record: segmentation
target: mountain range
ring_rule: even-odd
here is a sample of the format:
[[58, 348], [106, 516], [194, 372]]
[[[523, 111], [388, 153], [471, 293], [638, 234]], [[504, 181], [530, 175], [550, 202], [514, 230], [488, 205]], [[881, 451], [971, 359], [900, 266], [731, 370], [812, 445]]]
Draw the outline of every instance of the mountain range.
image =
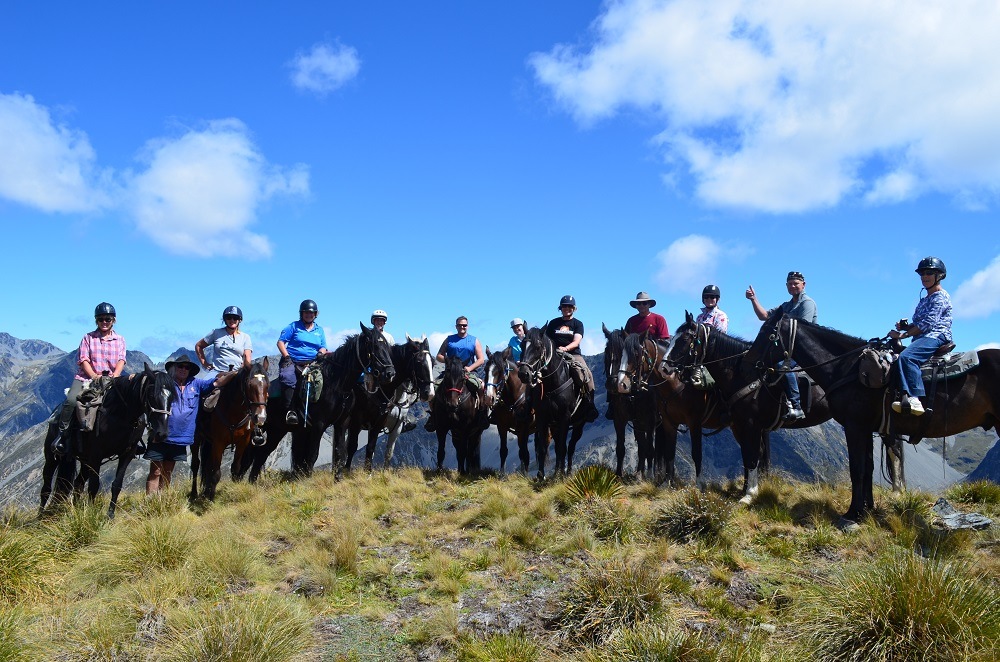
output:
[[[77, 354], [38, 340], [21, 340], [0, 331], [0, 504], [35, 505], [41, 480], [42, 446], [49, 415], [62, 400], [76, 370]], [[1000, 445], [994, 443], [997, 434], [976, 429], [963, 433], [936, 448], [945, 452], [948, 462], [928, 443], [907, 447], [906, 472], [908, 486], [936, 492], [963, 478], [971, 465], [970, 478], [985, 478], [1000, 483]], [[847, 481], [847, 456], [842, 428], [833, 421], [803, 430], [778, 430], [771, 434], [773, 468], [806, 481]], [[709, 479], [720, 480], [743, 477], [740, 450], [728, 428], [704, 440], [704, 473]], [[597, 463], [615, 465], [615, 433], [611, 422], [602, 418], [587, 427], [575, 454], [575, 467]], [[424, 431], [422, 425], [399, 438], [392, 464], [431, 467], [436, 464], [437, 436]], [[499, 468], [499, 437], [492, 427], [483, 436], [481, 455], [484, 468]], [[677, 471], [682, 480], [691, 481], [694, 475], [688, 434], [678, 438]], [[597, 408], [604, 410], [603, 358], [599, 355], [586, 357], [597, 381]], [[148, 466], [145, 460], [134, 461], [125, 488], [141, 490]], [[144, 363], [161, 368], [140, 351], [128, 351], [126, 373], [141, 371]], [[288, 442], [287, 438], [269, 460], [269, 466], [279, 469], [288, 468]], [[518, 465], [516, 439], [509, 439], [506, 471], [514, 471]], [[319, 466], [330, 463], [332, 452], [328, 432], [320, 452]], [[630, 432], [627, 437], [626, 467], [636, 466], [635, 445]], [[448, 441], [446, 465], [454, 467], [454, 450]], [[380, 465], [384, 454], [383, 437], [376, 452], [376, 464]], [[184, 354], [194, 357], [193, 349], [179, 348], [168, 359]], [[413, 413], [422, 421], [427, 412], [424, 405], [418, 405]], [[177, 481], [187, 481], [186, 466], [174, 473]], [[108, 464], [102, 473], [106, 485], [115, 465]], [[277, 356], [270, 358], [272, 377], [277, 374]], [[960, 458], [959, 468], [952, 466], [953, 458]], [[368, 433], [362, 433], [360, 444], [364, 445]], [[360, 451], [354, 465], [359, 466], [362, 459]], [[881, 457], [876, 443], [876, 463]], [[955, 453], [955, 447], [969, 452]], [[532, 442], [530, 452], [533, 459], [535, 454]]]

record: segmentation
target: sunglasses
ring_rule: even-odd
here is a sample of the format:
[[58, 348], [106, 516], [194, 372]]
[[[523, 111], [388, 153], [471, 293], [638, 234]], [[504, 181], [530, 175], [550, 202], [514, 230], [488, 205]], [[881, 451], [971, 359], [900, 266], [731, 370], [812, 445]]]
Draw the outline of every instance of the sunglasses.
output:
[[706, 295], [708, 296], [703, 296], [703, 300], [709, 299], [716, 300], [720, 297], [712, 295]]
[[456, 324], [456, 327], [459, 328], [467, 328], [468, 326], [468, 324]]
[[223, 317], [225, 321], [238, 321], [242, 319], [239, 316], [227, 315]]
[[112, 323], [116, 320], [115, 319], [114, 317], [99, 317], [95, 319], [97, 323]]
[[937, 272], [936, 271], [931, 269], [925, 269], [918, 271], [918, 274], [922, 276], [933, 275]]

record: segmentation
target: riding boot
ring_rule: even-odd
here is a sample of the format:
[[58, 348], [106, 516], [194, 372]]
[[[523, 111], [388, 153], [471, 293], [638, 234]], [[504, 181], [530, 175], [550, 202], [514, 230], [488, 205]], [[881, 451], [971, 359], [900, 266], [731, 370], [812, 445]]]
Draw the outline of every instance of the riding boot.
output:
[[293, 406], [293, 402], [295, 391], [294, 387], [282, 386], [282, 396], [286, 411], [285, 423], [289, 425], [299, 425], [299, 418]]
[[594, 393], [590, 392], [584, 396], [581, 405], [584, 409], [583, 413], [585, 422], [594, 422], [599, 418], [600, 414], [594, 403]]

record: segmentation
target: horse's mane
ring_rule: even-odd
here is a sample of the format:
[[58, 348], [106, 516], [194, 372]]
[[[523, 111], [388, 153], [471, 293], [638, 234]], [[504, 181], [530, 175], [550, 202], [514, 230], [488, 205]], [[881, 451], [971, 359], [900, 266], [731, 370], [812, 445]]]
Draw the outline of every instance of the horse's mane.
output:
[[389, 349], [390, 354], [393, 365], [397, 372], [401, 370], [410, 356], [409, 347], [410, 343], [408, 341], [407, 343], [391, 345]]
[[324, 378], [339, 382], [338, 386], [345, 386], [345, 380], [356, 380], [358, 373], [352, 373], [351, 367], [353, 362], [357, 361], [358, 347], [360, 340], [360, 334], [353, 334], [346, 337], [342, 345], [334, 350], [321, 355], [316, 358], [316, 362], [324, 373]]
[[605, 357], [606, 361], [610, 360], [612, 356], [620, 356], [625, 347], [626, 337], [622, 329], [613, 329], [607, 338], [607, 342], [605, 352]]
[[[850, 335], [836, 329], [804, 320], [798, 320], [799, 325], [805, 325], [810, 328], [830, 334], [833, 341], [839, 344], [852, 345], [865, 345], [868, 341], [858, 337]], [[775, 312], [767, 318], [764, 324], [775, 328], [781, 320], [776, 318], [780, 315], [784, 315], [780, 310]]]
[[638, 357], [642, 355], [643, 349], [643, 334], [630, 334], [624, 338], [624, 350], [629, 357]]
[[465, 379], [465, 371], [463, 363], [458, 357], [453, 356], [448, 358], [445, 367], [443, 374], [443, 378], [441, 383], [443, 392], [447, 388], [463, 384]]

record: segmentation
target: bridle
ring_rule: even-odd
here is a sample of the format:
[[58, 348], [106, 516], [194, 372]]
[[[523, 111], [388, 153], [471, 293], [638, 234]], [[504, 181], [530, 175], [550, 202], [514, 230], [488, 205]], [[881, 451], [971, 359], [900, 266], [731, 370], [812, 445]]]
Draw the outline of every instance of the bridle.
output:
[[[374, 387], [369, 389], [367, 380], [364, 380], [364, 389], [370, 394], [374, 394], [379, 390], [383, 375], [388, 369], [395, 371], [391, 360], [385, 361], [373, 343], [378, 343], [380, 339], [387, 345], [379, 331], [378, 337], [374, 337], [374, 329], [360, 335], [355, 346], [357, 359], [362, 368], [362, 374], [371, 374], [374, 378]], [[367, 349], [367, 357], [362, 359], [361, 340], [365, 342]]]

